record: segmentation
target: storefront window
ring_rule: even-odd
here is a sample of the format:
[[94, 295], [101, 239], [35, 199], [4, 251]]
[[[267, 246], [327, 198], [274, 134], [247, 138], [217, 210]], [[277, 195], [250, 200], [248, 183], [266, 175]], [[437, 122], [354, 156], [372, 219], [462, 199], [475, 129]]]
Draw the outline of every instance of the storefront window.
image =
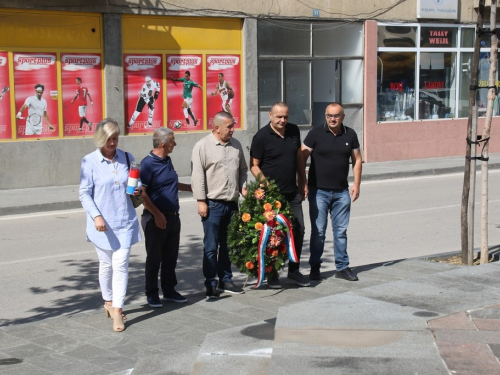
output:
[[378, 121], [402, 121], [415, 119], [415, 75], [416, 67], [415, 65], [416, 53], [412, 52], [379, 52], [378, 57], [378, 70], [377, 115]]
[[419, 110], [419, 119], [427, 119], [450, 118], [454, 112], [456, 89], [455, 81], [456, 61], [456, 54], [447, 52], [435, 52], [431, 53], [420, 53], [420, 73]]
[[333, 56], [337, 57], [344, 56], [363, 56], [363, 25], [358, 23], [352, 23], [354, 24], [340, 25], [324, 24], [318, 25], [314, 24], [314, 36], [313, 40], [314, 56]]
[[311, 23], [292, 22], [273, 20], [271, 21], [263, 21], [259, 22], [258, 33], [258, 39], [259, 53], [261, 56], [268, 55], [294, 55], [311, 56]]
[[461, 41], [461, 47], [473, 48], [474, 47], [475, 35], [475, 29], [473, 28], [462, 28]]
[[259, 98], [261, 106], [270, 106], [274, 103], [281, 100], [281, 61], [260, 61], [258, 70], [259, 86]]
[[417, 28], [410, 26], [389, 26], [378, 26], [378, 47], [416, 47], [416, 42]]
[[305, 125], [310, 124], [312, 119], [311, 112], [311, 103], [310, 90], [311, 84], [310, 63], [306, 61], [286, 61], [286, 101], [289, 107], [289, 115], [297, 125]]

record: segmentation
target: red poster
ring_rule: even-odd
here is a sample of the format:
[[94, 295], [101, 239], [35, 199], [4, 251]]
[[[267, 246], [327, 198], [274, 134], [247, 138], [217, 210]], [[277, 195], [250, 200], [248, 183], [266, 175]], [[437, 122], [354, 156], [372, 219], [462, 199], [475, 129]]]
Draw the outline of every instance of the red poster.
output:
[[63, 110], [63, 136], [92, 135], [95, 129], [95, 125], [102, 119], [102, 87], [101, 58], [101, 54], [61, 54], [62, 88]]
[[163, 118], [164, 114], [163, 103], [163, 97], [161, 93], [162, 75], [162, 55], [149, 55], [125, 54], [124, 59], [125, 108], [128, 133], [139, 133], [152, 132], [157, 128], [163, 126]]
[[9, 139], [12, 137], [11, 126], [11, 111], [10, 104], [11, 92], [9, 84], [9, 75], [8, 52], [0, 52], [0, 139]]
[[203, 80], [203, 74], [202, 55], [167, 55], [167, 77], [168, 127], [176, 131], [180, 131], [203, 130], [203, 97], [204, 97], [202, 84]]
[[207, 55], [207, 91], [207, 107], [208, 129], [213, 129], [213, 118], [216, 113], [220, 111], [225, 111], [233, 115], [236, 122], [235, 128], [241, 128], [241, 110], [240, 106], [241, 100], [240, 55]]
[[59, 95], [57, 85], [56, 53], [15, 53], [13, 58], [14, 64], [14, 77], [16, 117], [17, 138], [33, 138], [58, 137], [58, 99]]

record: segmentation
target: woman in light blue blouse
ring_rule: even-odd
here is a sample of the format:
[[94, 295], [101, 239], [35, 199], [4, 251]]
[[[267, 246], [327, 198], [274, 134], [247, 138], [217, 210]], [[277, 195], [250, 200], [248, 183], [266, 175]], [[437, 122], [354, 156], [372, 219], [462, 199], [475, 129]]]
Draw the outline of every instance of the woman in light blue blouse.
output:
[[[117, 148], [121, 128], [115, 120], [107, 118], [101, 121], [95, 129], [94, 140], [97, 150], [85, 156], [82, 161], [80, 178], [79, 197], [83, 207], [87, 213], [87, 224], [86, 228], [87, 240], [93, 243], [96, 249], [99, 260], [99, 282], [104, 302], [105, 315], [113, 317], [113, 330], [119, 332], [125, 330], [122, 313], [127, 287], [129, 258], [131, 246], [141, 240], [141, 236], [137, 216], [130, 197], [126, 193], [128, 177], [128, 167], [125, 152]], [[129, 154], [130, 162], [134, 160], [133, 156]]]

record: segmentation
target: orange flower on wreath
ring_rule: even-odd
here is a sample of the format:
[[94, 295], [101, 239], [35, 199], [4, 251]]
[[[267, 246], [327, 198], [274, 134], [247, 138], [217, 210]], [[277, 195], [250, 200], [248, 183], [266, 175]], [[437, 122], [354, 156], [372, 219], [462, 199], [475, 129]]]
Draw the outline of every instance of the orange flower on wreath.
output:
[[257, 230], [261, 230], [263, 226], [264, 225], [260, 222], [257, 222], [255, 225], [255, 229]]
[[249, 222], [251, 219], [251, 215], [247, 213], [244, 213], [241, 218], [243, 222]]
[[277, 257], [279, 253], [278, 250], [274, 250], [271, 255], [273, 256], [271, 257]]
[[274, 204], [276, 209], [280, 209], [282, 206], [281, 202], [279, 201], [275, 201], [275, 202]]
[[267, 211], [263, 213], [263, 215], [267, 221], [274, 220], [276, 216], [274, 211]]
[[272, 209], [272, 205], [269, 203], [265, 203], [263, 206], [264, 210], [267, 211], [271, 211]]
[[256, 189], [254, 195], [256, 199], [261, 200], [265, 197], [265, 193], [264, 190], [259, 188], [260, 189]]
[[254, 263], [250, 261], [247, 261], [245, 265], [247, 269], [251, 270], [252, 269], [255, 267]]

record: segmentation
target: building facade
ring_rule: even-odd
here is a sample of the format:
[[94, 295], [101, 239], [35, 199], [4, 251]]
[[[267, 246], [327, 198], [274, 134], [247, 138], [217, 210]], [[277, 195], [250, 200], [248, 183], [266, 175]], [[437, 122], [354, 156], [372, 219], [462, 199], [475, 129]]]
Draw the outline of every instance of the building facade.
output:
[[[178, 146], [172, 156], [180, 176], [190, 175], [190, 156], [193, 145], [211, 129], [213, 115], [222, 108], [229, 86], [232, 95], [230, 109], [237, 122], [236, 136], [248, 151], [253, 134], [268, 122], [268, 112], [273, 102], [286, 101], [290, 107], [290, 121], [299, 125], [304, 136], [312, 127], [323, 123], [325, 104], [336, 100], [344, 104], [346, 115], [345, 123], [358, 131], [365, 162], [459, 155], [464, 154], [468, 111], [468, 94], [477, 9], [467, 0], [387, 0], [365, 3], [341, 1], [315, 5], [293, 0], [270, 2], [218, 1], [216, 10], [211, 0], [154, 2], [135, 0], [98, 1], [94, 0], [65, 2], [55, 0], [42, 2], [28, 1], [22, 3], [6, 0], [0, 6], [0, 156], [3, 161], [0, 189], [78, 184], [81, 157], [93, 150], [92, 126], [104, 117], [113, 117], [123, 124], [120, 147], [140, 158], [152, 148], [151, 134], [156, 127], [165, 126], [175, 131]], [[44, 84], [45, 115], [38, 117], [29, 108], [19, 111], [36, 93], [35, 84]], [[485, 39], [481, 49], [480, 86], [487, 86], [489, 50], [489, 41]], [[498, 118], [493, 119], [489, 152], [500, 152]], [[485, 114], [486, 90], [479, 90], [480, 116]], [[185, 95], [192, 96], [191, 112], [185, 112], [181, 104]], [[196, 85], [184, 90], [185, 72]], [[499, 102], [495, 101], [495, 115], [500, 114]]]

